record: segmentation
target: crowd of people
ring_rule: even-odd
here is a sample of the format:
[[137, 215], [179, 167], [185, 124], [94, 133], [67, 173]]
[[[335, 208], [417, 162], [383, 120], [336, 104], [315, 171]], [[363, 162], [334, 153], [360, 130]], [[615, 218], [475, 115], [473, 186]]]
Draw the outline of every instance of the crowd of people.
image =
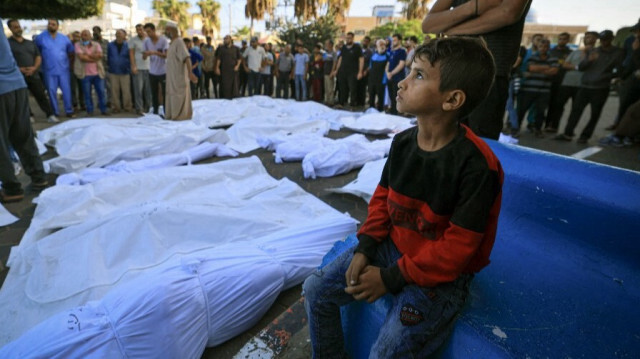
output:
[[[640, 136], [640, 124], [633, 108], [640, 106], [640, 27], [640, 22], [631, 28], [631, 32], [621, 48], [613, 45], [614, 33], [610, 29], [599, 32], [588, 31], [583, 36], [583, 47], [573, 50], [568, 45], [571, 34], [562, 32], [558, 37], [556, 46], [551, 47], [550, 41], [541, 34], [533, 35], [530, 49], [522, 48], [512, 71], [507, 106], [508, 119], [505, 125], [505, 133], [517, 138], [520, 136], [522, 124], [527, 116], [527, 129], [537, 137], [544, 138], [544, 132], [555, 134], [554, 139], [561, 141], [572, 141], [576, 135], [575, 130], [586, 107], [590, 105], [590, 119], [577, 138], [577, 143], [586, 143], [592, 136], [601, 116], [603, 108], [609, 97], [612, 84], [616, 82], [620, 101], [617, 115], [607, 130], [617, 131], [620, 126], [623, 130], [600, 140], [601, 144], [618, 146], [632, 143], [634, 137]], [[558, 128], [568, 99], [572, 99], [571, 109], [564, 129]], [[626, 115], [629, 119], [624, 121]]]

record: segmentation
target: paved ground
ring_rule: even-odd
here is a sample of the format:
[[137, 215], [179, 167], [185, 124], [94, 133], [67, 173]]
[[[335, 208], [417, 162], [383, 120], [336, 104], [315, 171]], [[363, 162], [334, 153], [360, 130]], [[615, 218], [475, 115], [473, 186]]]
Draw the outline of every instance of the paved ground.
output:
[[[546, 139], [538, 139], [524, 132], [520, 140], [521, 145], [564, 155], [572, 155], [590, 147], [599, 147], [592, 150], [599, 151], [585, 159], [587, 160], [637, 171], [640, 171], [640, 146], [636, 145], [628, 148], [613, 148], [597, 146], [597, 140], [608, 133], [603, 128], [611, 123], [617, 111], [618, 97], [612, 96], [607, 103], [593, 139], [587, 145], [554, 141], [549, 134]], [[306, 190], [340, 211], [347, 212], [362, 222], [366, 216], [366, 202], [353, 196], [328, 193], [325, 189], [333, 187], [340, 187], [356, 178], [358, 170], [347, 174], [326, 179], [308, 180], [303, 178], [300, 163], [275, 164], [271, 153], [261, 150], [256, 150], [244, 156], [256, 155], [260, 158], [270, 174], [276, 178], [288, 177]], [[18, 244], [29, 225], [36, 206], [30, 202], [38, 193], [31, 192], [27, 186], [30, 180], [22, 173], [20, 179], [27, 189], [26, 199], [20, 203], [4, 205], [8, 210], [21, 219], [17, 222], [7, 227], [0, 227], [0, 285], [4, 280], [8, 271], [6, 265], [10, 248]], [[233, 358], [241, 347], [287, 309], [300, 300], [300, 285], [282, 293], [267, 314], [251, 329], [239, 336], [217, 347], [207, 349], [202, 358]], [[306, 326], [290, 337], [279, 358], [310, 358], [310, 351], [308, 339], [308, 331]], [[42, 122], [44, 117], [32, 98], [32, 105], [38, 122], [33, 126], [37, 130], [45, 128], [50, 124]], [[347, 131], [331, 132], [330, 136], [336, 138], [350, 135]], [[587, 109], [577, 130], [580, 131], [586, 123], [589, 112]], [[568, 105], [560, 128], [564, 128], [569, 110]], [[44, 157], [46, 159], [55, 156], [50, 150]], [[49, 179], [52, 184], [55, 180], [55, 176], [51, 175]], [[204, 162], [213, 162], [221, 159], [213, 159]]]

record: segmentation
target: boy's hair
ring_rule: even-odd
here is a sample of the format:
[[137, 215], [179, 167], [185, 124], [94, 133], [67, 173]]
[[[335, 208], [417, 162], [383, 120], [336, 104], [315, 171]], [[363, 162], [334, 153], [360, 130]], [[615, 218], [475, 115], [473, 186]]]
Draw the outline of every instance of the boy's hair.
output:
[[567, 32], [563, 32], [559, 34], [558, 37], [569, 37], [570, 39], [570, 34]]
[[410, 36], [409, 40], [417, 44], [419, 42], [417, 36]]
[[402, 35], [398, 33], [395, 34], [394, 33], [392, 37], [396, 37], [399, 41], [402, 41], [403, 39]]
[[6, 22], [8, 28], [10, 28], [12, 23], [15, 22], [19, 21], [16, 19], [12, 19], [14, 18], [10, 19]]
[[484, 41], [478, 38], [464, 37], [437, 38], [427, 44], [418, 46], [415, 52], [414, 59], [418, 58], [423, 61], [428, 61], [433, 66], [439, 65], [440, 78], [439, 92], [443, 92], [458, 89], [464, 92], [466, 96], [466, 100], [459, 113], [459, 118], [466, 116], [486, 97], [494, 80], [495, 72], [495, 65], [494, 60]]
[[154, 29], [156, 29], [154, 24], [152, 23], [147, 23], [144, 25], [144, 29], [147, 29], [148, 28], [154, 31], [156, 30]]

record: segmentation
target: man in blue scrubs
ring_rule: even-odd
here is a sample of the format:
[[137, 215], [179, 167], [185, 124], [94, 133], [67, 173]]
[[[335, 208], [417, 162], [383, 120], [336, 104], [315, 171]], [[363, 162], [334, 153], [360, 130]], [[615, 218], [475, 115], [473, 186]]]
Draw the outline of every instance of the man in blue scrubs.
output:
[[52, 107], [56, 116], [60, 115], [57, 98], [57, 88], [62, 90], [64, 106], [67, 117], [75, 117], [73, 112], [71, 87], [70, 78], [70, 65], [73, 59], [74, 53], [74, 46], [67, 36], [57, 32], [59, 25], [58, 19], [49, 19], [47, 27], [48, 31], [42, 33], [35, 38], [35, 42], [41, 52], [43, 66], [42, 67], [45, 80], [45, 85], [47, 89]]
[[30, 123], [29, 95], [26, 83], [11, 52], [9, 43], [3, 31], [0, 31], [0, 181], [2, 185], [0, 192], [0, 202], [15, 202], [24, 199], [24, 192], [21, 187], [21, 183], [16, 178], [8, 147], [12, 146], [18, 154], [24, 170], [31, 178], [33, 190], [42, 190], [47, 184], [42, 162], [35, 143], [33, 130]]

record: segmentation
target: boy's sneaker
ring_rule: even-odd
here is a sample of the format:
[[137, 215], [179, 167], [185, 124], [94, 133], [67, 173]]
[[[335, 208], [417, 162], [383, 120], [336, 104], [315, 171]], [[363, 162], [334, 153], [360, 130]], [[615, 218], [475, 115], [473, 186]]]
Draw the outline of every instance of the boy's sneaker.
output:
[[42, 180], [38, 181], [32, 181], [31, 185], [31, 189], [34, 191], [41, 191], [45, 189], [48, 185], [48, 181], [46, 180]]
[[18, 202], [24, 199], [24, 194], [21, 190], [20, 193], [12, 194], [7, 194], [4, 190], [0, 190], [0, 203], [9, 203]]
[[623, 142], [619, 137], [612, 134], [612, 135], [607, 136], [599, 140], [599, 144], [608, 146], [617, 147], [622, 147], [624, 146]]
[[47, 118], [47, 122], [52, 123], [59, 123], [59, 119], [54, 115], [52, 115]]

